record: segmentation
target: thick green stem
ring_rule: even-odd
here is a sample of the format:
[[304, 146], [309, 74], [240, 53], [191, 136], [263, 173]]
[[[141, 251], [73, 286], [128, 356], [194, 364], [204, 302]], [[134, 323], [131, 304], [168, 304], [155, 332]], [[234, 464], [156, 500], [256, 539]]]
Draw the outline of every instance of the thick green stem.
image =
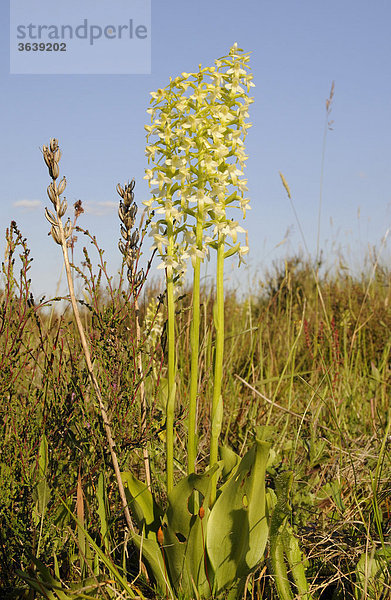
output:
[[[188, 474], [195, 472], [195, 468], [197, 449], [197, 426], [196, 422], [197, 402], [198, 378], [199, 342], [200, 314], [200, 273], [201, 261], [200, 257], [196, 257], [194, 269], [193, 286], [193, 310], [191, 328], [191, 364], [190, 387], [188, 434]], [[203, 216], [199, 209], [197, 215], [196, 238], [197, 250], [202, 250]]]
[[[175, 308], [174, 291], [173, 270], [173, 266], [168, 266], [166, 270], [167, 288], [168, 322], [167, 333], [168, 355], [168, 390], [166, 412], [166, 472], [167, 494], [173, 489], [174, 456], [174, 422], [175, 400], [175, 372], [176, 368], [175, 351]], [[167, 222], [167, 229], [168, 243], [167, 254], [172, 257], [174, 253], [174, 246], [173, 225], [172, 219]]]
[[[218, 238], [217, 259], [216, 286], [216, 303], [214, 313], [214, 322], [216, 333], [214, 376], [214, 383], [212, 407], [211, 439], [210, 442], [210, 466], [214, 465], [218, 459], [218, 442], [222, 424], [223, 406], [221, 392], [223, 368], [224, 338], [224, 286], [223, 282], [224, 272], [224, 262], [225, 236], [220, 233]], [[214, 475], [211, 494], [211, 506], [216, 498], [216, 491], [217, 477]]]

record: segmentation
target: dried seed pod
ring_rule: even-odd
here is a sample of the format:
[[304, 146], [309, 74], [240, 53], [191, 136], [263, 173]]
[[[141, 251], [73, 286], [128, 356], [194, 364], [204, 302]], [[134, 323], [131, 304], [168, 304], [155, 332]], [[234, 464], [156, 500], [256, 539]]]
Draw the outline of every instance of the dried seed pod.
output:
[[58, 186], [58, 195], [61, 195], [64, 191], [66, 187], [66, 179], [67, 178], [63, 177], [60, 182]]
[[128, 241], [130, 236], [130, 232], [121, 225], [121, 227], [120, 228], [122, 237], [127, 241]]
[[56, 180], [58, 178], [59, 174], [59, 167], [57, 162], [54, 162], [49, 168], [49, 173], [52, 178], [52, 179]]
[[51, 138], [50, 141], [50, 148], [51, 152], [55, 152], [58, 148], [58, 139], [56, 138]]
[[57, 196], [57, 192], [55, 184], [53, 182], [48, 186], [47, 191], [47, 193], [49, 198], [55, 207], [56, 207], [58, 197]]
[[58, 211], [58, 216], [61, 218], [66, 213], [67, 207], [67, 203], [65, 197], [62, 203], [61, 203], [59, 208]]
[[68, 219], [64, 227], [64, 234], [66, 239], [68, 239], [72, 233], [73, 227], [71, 222], [69, 218]]
[[125, 217], [124, 208], [122, 202], [120, 202], [120, 205], [118, 209], [118, 215], [120, 219], [120, 220], [124, 222]]
[[125, 244], [124, 244], [121, 239], [118, 243], [118, 246], [121, 253], [125, 256], [127, 251], [126, 248]]
[[116, 187], [117, 192], [123, 199], [124, 197], [124, 190], [120, 184], [118, 183]]
[[53, 161], [57, 164], [58, 164], [61, 157], [61, 152], [59, 148], [57, 148], [53, 154]]
[[130, 238], [130, 245], [132, 249], [136, 247], [139, 240], [139, 231], [136, 229], [133, 233]]
[[[125, 261], [128, 268], [128, 270], [132, 271], [133, 273], [134, 258], [130, 255], [125, 255]], [[129, 280], [129, 275], [128, 278]]]
[[130, 206], [133, 203], [134, 199], [134, 195], [130, 188], [126, 186], [123, 199], [126, 206]]
[[45, 162], [48, 168], [50, 168], [52, 162], [51, 158], [51, 154], [49, 150], [46, 146], [43, 146], [43, 154]]
[[138, 288], [143, 282], [145, 277], [144, 274], [143, 270], [140, 270], [133, 278], [132, 275], [134, 274], [128, 273], [128, 277], [129, 283], [134, 286], [134, 289]]
[[55, 215], [50, 211], [46, 208], [45, 209], [45, 215], [48, 221], [53, 225], [57, 226], [57, 221]]
[[123, 220], [123, 222], [127, 230], [131, 230], [133, 228], [135, 221], [135, 219], [130, 215], [126, 215]]
[[61, 240], [59, 231], [58, 226], [52, 226], [51, 230], [51, 234], [54, 240], [57, 244], [61, 245]]
[[128, 210], [128, 215], [133, 219], [135, 218], [138, 210], [138, 208], [136, 204], [133, 204]]

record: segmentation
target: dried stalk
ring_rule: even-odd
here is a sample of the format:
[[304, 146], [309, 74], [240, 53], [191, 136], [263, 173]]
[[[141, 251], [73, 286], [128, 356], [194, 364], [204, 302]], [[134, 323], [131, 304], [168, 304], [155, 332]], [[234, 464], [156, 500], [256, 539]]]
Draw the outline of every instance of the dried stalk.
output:
[[[121, 228], [121, 234], [124, 241], [120, 240], [119, 247], [128, 268], [127, 277], [133, 293], [136, 318], [136, 341], [138, 349], [141, 341], [141, 330], [139, 318], [138, 293], [139, 286], [143, 283], [145, 278], [142, 268], [138, 273], [134, 266], [139, 253], [139, 243], [140, 235], [137, 228], [132, 232], [138, 208], [134, 201], [134, 192], [135, 182], [134, 179], [123, 187], [119, 183], [117, 186], [117, 191], [121, 198], [120, 205], [118, 211], [119, 217], [122, 223]], [[147, 408], [145, 390], [143, 369], [141, 352], [138, 350], [137, 363], [138, 374], [140, 379], [141, 413], [141, 427], [143, 436], [146, 437], [146, 428]], [[151, 480], [149, 456], [146, 440], [143, 446], [143, 455], [145, 471], [145, 479], [148, 488], [151, 488]]]
[[126, 521], [130, 530], [134, 533], [134, 527], [131, 519], [121, 475], [110, 424], [107, 412], [96, 376], [94, 372], [89, 348], [77, 305], [68, 254], [68, 239], [71, 235], [73, 227], [69, 219], [64, 227], [61, 219], [67, 210], [67, 204], [65, 199], [61, 202], [60, 197], [66, 186], [65, 176], [57, 186], [56, 180], [59, 174], [59, 169], [58, 165], [61, 155], [57, 139], [51, 139], [49, 147], [43, 146], [43, 155], [53, 182], [48, 186], [48, 195], [55, 209], [55, 214], [45, 208], [46, 217], [52, 226], [51, 234], [56, 243], [61, 245], [70, 297], [76, 323], [86, 362], [89, 375], [97, 397], [115, 474]]

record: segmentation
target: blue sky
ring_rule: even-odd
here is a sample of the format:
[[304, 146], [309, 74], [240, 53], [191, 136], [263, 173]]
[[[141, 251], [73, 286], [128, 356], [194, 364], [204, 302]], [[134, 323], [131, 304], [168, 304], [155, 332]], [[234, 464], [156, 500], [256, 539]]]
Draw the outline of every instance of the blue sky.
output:
[[335, 79], [335, 94], [332, 107], [333, 131], [327, 132], [320, 241], [326, 255], [330, 257], [336, 247], [341, 248], [352, 266], [357, 266], [370, 245], [379, 245], [391, 222], [391, 186], [389, 181], [391, 105], [390, 40], [391, 5], [388, 0], [328, 0], [243, 0], [152, 1], [152, 66], [150, 75], [9, 75], [9, 5], [1, 0], [0, 72], [1, 94], [0, 126], [2, 134], [0, 170], [1, 234], [14, 218], [28, 240], [34, 261], [31, 272], [34, 294], [54, 293], [62, 264], [59, 249], [47, 235], [50, 227], [44, 217], [44, 207], [50, 205], [45, 192], [49, 179], [39, 148], [52, 137], [58, 137], [62, 148], [61, 173], [67, 176], [67, 197], [69, 205], [81, 198], [87, 211], [78, 223], [97, 235], [113, 274], [119, 264], [116, 184], [135, 178], [137, 203], [149, 198], [148, 186], [143, 178], [146, 166], [144, 125], [148, 123], [149, 92], [166, 85], [170, 76], [197, 70], [199, 62], [208, 67], [235, 43], [250, 52], [255, 85], [250, 120], [253, 124], [246, 141], [249, 193], [252, 209], [243, 225], [249, 232], [250, 253], [248, 262], [253, 272], [269, 266], [273, 260], [297, 252], [303, 244], [295, 218], [278, 174], [281, 170], [288, 181], [308, 248], [315, 254], [316, 247], [323, 135], [326, 115], [325, 100]]

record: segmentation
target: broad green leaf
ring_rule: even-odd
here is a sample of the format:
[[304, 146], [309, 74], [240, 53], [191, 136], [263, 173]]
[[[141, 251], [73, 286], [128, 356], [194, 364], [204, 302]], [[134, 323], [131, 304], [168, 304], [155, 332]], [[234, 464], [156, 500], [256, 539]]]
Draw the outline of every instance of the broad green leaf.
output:
[[[177, 593], [192, 597], [195, 586], [200, 597], [210, 596], [210, 589], [205, 570], [206, 551], [204, 545], [206, 536], [209, 513], [208, 502], [210, 495], [213, 476], [221, 470], [222, 465], [217, 463], [203, 474], [190, 474], [179, 482], [168, 496], [168, 505], [166, 513], [163, 519], [164, 551], [170, 574], [171, 582]], [[202, 520], [199, 514], [199, 510], [202, 505], [204, 513]], [[210, 581], [212, 575], [208, 573]]]
[[145, 530], [147, 538], [156, 539], [156, 534], [160, 524], [163, 513], [159, 506], [156, 503], [150, 491], [146, 485], [135, 478], [131, 472], [122, 472], [121, 477], [125, 488], [125, 492], [129, 506], [140, 530]]
[[229, 476], [231, 476], [235, 468], [240, 462], [240, 458], [232, 449], [227, 446], [223, 446], [219, 448], [219, 454], [223, 464], [222, 476], [225, 482]]
[[217, 594], [237, 580], [249, 574], [262, 558], [267, 541], [268, 531], [268, 526], [265, 513], [265, 472], [270, 446], [266, 442], [257, 441], [242, 459], [234, 474], [224, 486], [211, 511], [208, 522], [207, 531], [207, 549], [209, 558], [215, 573], [215, 590]]

